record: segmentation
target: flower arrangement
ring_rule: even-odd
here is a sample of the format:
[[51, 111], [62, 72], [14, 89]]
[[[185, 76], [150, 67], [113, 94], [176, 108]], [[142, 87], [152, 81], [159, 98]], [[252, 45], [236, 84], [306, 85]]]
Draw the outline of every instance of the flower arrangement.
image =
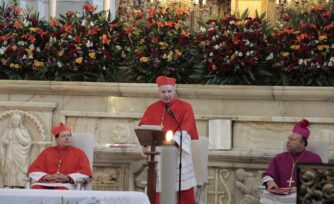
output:
[[42, 59], [43, 57], [42, 50], [45, 44], [46, 34], [45, 29], [45, 22], [39, 21], [33, 16], [26, 15], [23, 10], [14, 5], [10, 5], [2, 9], [2, 21], [0, 21], [0, 60], [2, 67], [0, 75], [15, 79], [25, 79], [31, 72], [45, 66], [45, 65]]
[[333, 73], [334, 65], [334, 12], [322, 6], [317, 6], [312, 9], [296, 16], [296, 13], [290, 13], [291, 16], [286, 16], [286, 22], [285, 27], [277, 32], [272, 34], [269, 40], [269, 49], [270, 53], [267, 59], [268, 63], [272, 65], [272, 71], [277, 73], [273, 76], [281, 76], [275, 80], [276, 84], [291, 85], [334, 85], [334, 81], [332, 77]]
[[252, 84], [255, 80], [254, 73], [266, 56], [267, 44], [266, 37], [264, 31], [265, 22], [261, 17], [251, 18], [247, 17], [239, 18], [231, 15], [220, 20], [209, 20], [206, 27], [202, 26], [201, 29], [197, 36], [203, 53], [203, 61], [204, 69], [200, 67], [203, 71], [203, 76], [202, 78], [204, 83], [223, 84]]
[[133, 52], [128, 54], [126, 59], [129, 63], [128, 65], [131, 69], [132, 80], [136, 82], [154, 82], [155, 78], [160, 75], [166, 75], [179, 78], [183, 78], [183, 81], [186, 81], [191, 68], [190, 64], [192, 51], [191, 52], [192, 35], [189, 27], [187, 24], [187, 20], [189, 11], [185, 8], [176, 3], [175, 3], [167, 7], [160, 6], [156, 8], [151, 8], [144, 12], [138, 9], [134, 9], [131, 13], [129, 13], [122, 19], [122, 23], [125, 24], [125, 28], [128, 38], [128, 43], [127, 47], [130, 47]]
[[263, 15], [253, 18], [247, 17], [246, 13], [240, 17], [230, 16], [217, 20], [213, 20], [200, 24], [200, 31], [192, 31], [189, 25], [189, 7], [183, 2], [165, 0], [166, 8], [163, 4], [145, 10], [135, 9], [111, 22], [104, 12], [96, 13], [93, 5], [87, 4], [83, 5], [83, 15], [69, 11], [58, 19], [53, 19], [49, 22], [42, 20], [38, 20], [38, 16], [27, 13], [15, 5], [0, 6], [0, 78], [5, 79], [70, 80], [87, 81], [142, 82], [153, 82], [158, 75], [164, 75], [177, 78], [179, 83], [237, 84], [276, 85], [305, 85], [330, 86], [334, 85], [333, 71], [334, 63], [334, 10], [331, 4], [314, 7], [301, 13], [296, 10], [289, 10], [282, 26], [273, 30], [268, 25]]

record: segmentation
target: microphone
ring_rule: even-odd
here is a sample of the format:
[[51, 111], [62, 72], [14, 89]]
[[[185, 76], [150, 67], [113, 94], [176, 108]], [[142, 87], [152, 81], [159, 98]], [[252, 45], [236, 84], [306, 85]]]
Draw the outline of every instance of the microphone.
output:
[[165, 105], [165, 108], [169, 115], [176, 121], [176, 120], [175, 116], [173, 112], [170, 108], [169, 104], [167, 102]]

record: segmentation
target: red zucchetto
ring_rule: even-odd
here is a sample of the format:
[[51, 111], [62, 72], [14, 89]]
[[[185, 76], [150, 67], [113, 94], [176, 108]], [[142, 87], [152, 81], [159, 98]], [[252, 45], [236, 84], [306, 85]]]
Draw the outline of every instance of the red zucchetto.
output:
[[158, 86], [159, 87], [163, 85], [175, 85], [176, 83], [176, 79], [168, 77], [162, 76], [160, 76], [156, 78], [156, 83]]
[[65, 131], [71, 131], [71, 128], [68, 126], [62, 123], [60, 123], [59, 126], [57, 126], [53, 127], [51, 131], [54, 136], [58, 135], [60, 132]]

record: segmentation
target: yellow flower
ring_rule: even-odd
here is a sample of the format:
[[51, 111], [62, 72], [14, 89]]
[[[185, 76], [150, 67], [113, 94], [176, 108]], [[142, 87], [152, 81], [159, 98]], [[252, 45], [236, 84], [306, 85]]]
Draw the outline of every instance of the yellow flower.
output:
[[285, 57], [289, 56], [289, 52], [283, 52], [280, 54], [284, 57]]
[[96, 53], [95, 52], [91, 52], [90, 51], [89, 56], [91, 59], [95, 59], [96, 57]]
[[33, 53], [30, 49], [26, 48], [25, 50], [29, 57], [30, 55], [32, 58], [33, 54]]
[[325, 35], [320, 35], [319, 37], [319, 41], [322, 41], [327, 39], [327, 36]]
[[296, 50], [300, 49], [300, 45], [292, 45], [290, 48], [294, 50]]
[[36, 60], [34, 60], [34, 66], [38, 68], [39, 67], [44, 67], [44, 62]]
[[201, 47], [204, 47], [206, 45], [206, 41], [201, 41], [200, 44]]
[[149, 61], [149, 58], [147, 57], [141, 57], [140, 59], [140, 63], [141, 62], [145, 63]]
[[160, 48], [161, 49], [163, 50], [167, 48], [168, 44], [164, 42], [159, 42]]
[[17, 49], [17, 46], [13, 45], [12, 48], [14, 51]]
[[60, 56], [60, 57], [64, 55], [64, 50], [62, 50], [58, 52], [58, 56]]
[[80, 46], [76, 46], [76, 50], [81, 50], [81, 47]]
[[83, 58], [84, 57], [79, 57], [75, 59], [75, 62], [78, 64], [82, 64]]
[[17, 69], [21, 67], [19, 64], [11, 63], [10, 66], [10, 68], [14, 68]]
[[181, 24], [179, 23], [175, 23], [175, 28], [178, 30], [181, 26]]
[[329, 46], [327, 45], [319, 45], [318, 44], [317, 49], [321, 51], [325, 49], [329, 49]]
[[142, 38], [139, 42], [139, 44], [144, 44], [145, 42], [146, 41]]
[[32, 27], [28, 29], [31, 31], [34, 32], [38, 31], [37, 30], [37, 28], [34, 28]]
[[176, 48], [175, 53], [176, 57], [178, 57], [182, 55], [182, 52], [177, 49]]

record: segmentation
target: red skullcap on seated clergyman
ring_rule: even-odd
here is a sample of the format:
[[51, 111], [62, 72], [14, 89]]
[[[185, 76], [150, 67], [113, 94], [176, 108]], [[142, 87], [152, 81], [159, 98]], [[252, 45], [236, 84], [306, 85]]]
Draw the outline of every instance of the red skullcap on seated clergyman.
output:
[[51, 131], [54, 136], [58, 135], [60, 132], [65, 131], [71, 131], [71, 128], [68, 126], [62, 123], [60, 123], [59, 126], [57, 126], [53, 127]]
[[310, 134], [310, 132], [308, 128], [310, 124], [310, 122], [308, 120], [304, 119], [296, 123], [295, 124], [293, 128], [292, 132], [296, 133], [300, 135], [306, 139], [308, 139], [308, 138]]
[[163, 85], [175, 85], [176, 83], [176, 79], [168, 77], [162, 76], [160, 76], [156, 78], [156, 83], [158, 86], [159, 87]]

